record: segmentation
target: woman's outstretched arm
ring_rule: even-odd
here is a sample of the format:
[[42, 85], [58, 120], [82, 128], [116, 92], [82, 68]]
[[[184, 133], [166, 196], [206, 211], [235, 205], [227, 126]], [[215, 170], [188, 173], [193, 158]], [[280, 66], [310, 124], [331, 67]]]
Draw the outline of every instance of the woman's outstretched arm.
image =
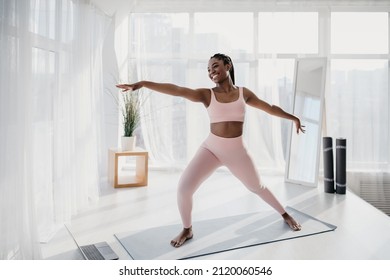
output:
[[254, 107], [264, 111], [272, 115], [291, 120], [295, 123], [296, 127], [296, 131], [297, 133], [301, 132], [305, 133], [304, 127], [301, 123], [299, 118], [298, 117], [286, 112], [281, 108], [279, 106], [273, 105], [270, 104], [260, 99], [251, 91], [245, 88], [244, 89], [244, 95], [247, 104]]
[[204, 103], [206, 107], [207, 106], [210, 93], [209, 89], [202, 88], [200, 89], [192, 89], [175, 85], [176, 84], [164, 83], [157, 83], [149, 81], [142, 81], [132, 84], [121, 84], [115, 85], [124, 91], [131, 90], [137, 90], [143, 87], [162, 93], [174, 96], [177, 96], [185, 98], [191, 101]]

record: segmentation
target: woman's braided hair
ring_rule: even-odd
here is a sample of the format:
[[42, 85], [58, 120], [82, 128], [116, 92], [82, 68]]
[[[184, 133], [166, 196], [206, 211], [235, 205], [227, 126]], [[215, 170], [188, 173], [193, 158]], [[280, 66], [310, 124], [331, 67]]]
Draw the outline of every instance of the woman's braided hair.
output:
[[224, 54], [218, 53], [216, 54], [215, 54], [209, 59], [213, 58], [217, 58], [215, 59], [222, 60], [224, 63], [224, 65], [230, 64], [231, 66], [230, 71], [229, 69], [230, 76], [232, 80], [233, 84], [235, 84], [234, 69], [233, 63], [230, 57]]

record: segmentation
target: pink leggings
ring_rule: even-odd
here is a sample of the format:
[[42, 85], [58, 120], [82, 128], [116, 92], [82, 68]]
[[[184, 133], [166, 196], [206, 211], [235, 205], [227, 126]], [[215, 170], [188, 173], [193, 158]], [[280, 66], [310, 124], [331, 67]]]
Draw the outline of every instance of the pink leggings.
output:
[[219, 167], [223, 165], [227, 167], [248, 189], [259, 196], [281, 214], [285, 213], [283, 206], [277, 200], [271, 192], [262, 184], [258, 173], [249, 154], [246, 149], [243, 142], [242, 136], [231, 138], [222, 138], [211, 133], [203, 143], [192, 160], [183, 173], [179, 182], [177, 195], [178, 205], [184, 228], [189, 228], [192, 224], [191, 214], [192, 210], [192, 199], [193, 195], [200, 185]]

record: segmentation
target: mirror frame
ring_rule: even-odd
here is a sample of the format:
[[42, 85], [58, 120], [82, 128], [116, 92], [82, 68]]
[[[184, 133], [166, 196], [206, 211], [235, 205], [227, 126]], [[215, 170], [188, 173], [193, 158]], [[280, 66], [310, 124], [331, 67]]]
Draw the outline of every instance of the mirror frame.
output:
[[[296, 98], [297, 82], [299, 71], [300, 64], [306, 61], [310, 61], [317, 60], [323, 65], [324, 69], [322, 73], [321, 83], [320, 102], [320, 114], [318, 126], [317, 139], [316, 163], [315, 170], [314, 182], [305, 181], [292, 178], [289, 177], [291, 144], [292, 140], [292, 134], [296, 133], [293, 122], [290, 125], [290, 133], [288, 134], [287, 151], [286, 165], [285, 176], [285, 182], [301, 185], [313, 187], [318, 187], [318, 182], [319, 164], [320, 158], [321, 140], [324, 109], [325, 105], [325, 89], [327, 73], [327, 67], [328, 62], [327, 57], [315, 57], [313, 58], [299, 58], [295, 60], [295, 66], [293, 86], [293, 114], [296, 115], [296, 103], [295, 105]], [[302, 125], [305, 125], [304, 120], [302, 120]], [[298, 118], [302, 116], [297, 115]]]

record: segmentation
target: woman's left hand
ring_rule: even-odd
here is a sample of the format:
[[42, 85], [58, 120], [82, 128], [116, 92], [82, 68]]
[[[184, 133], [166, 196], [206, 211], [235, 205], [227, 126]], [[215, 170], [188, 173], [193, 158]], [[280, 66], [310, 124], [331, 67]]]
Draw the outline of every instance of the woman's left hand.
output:
[[305, 126], [301, 124], [300, 120], [297, 116], [294, 120], [294, 122], [296, 126], [296, 131], [298, 135], [300, 131], [303, 133], [305, 133]]

